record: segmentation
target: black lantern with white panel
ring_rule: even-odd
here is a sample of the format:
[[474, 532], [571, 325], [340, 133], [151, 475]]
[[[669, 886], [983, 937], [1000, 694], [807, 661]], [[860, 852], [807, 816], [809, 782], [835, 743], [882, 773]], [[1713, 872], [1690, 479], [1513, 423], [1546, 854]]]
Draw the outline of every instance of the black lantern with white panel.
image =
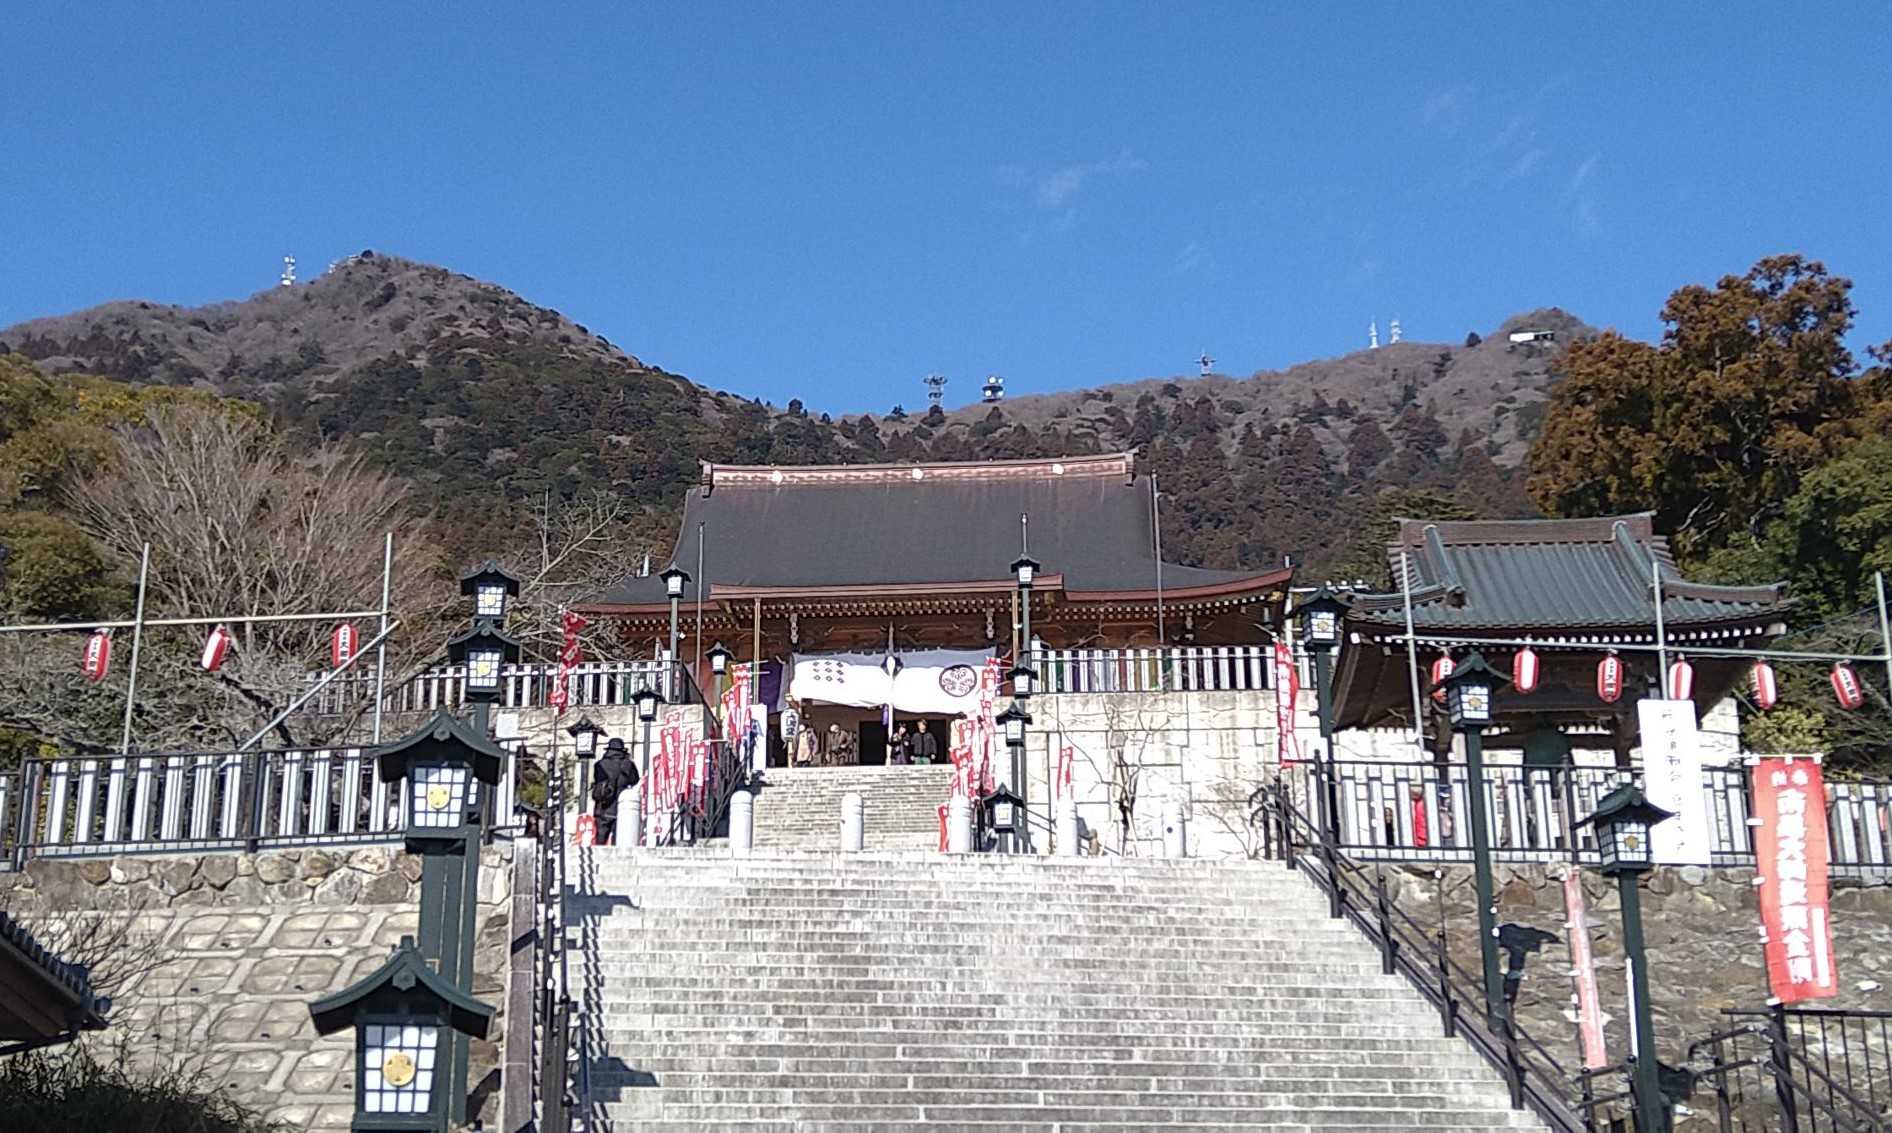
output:
[[1670, 812], [1647, 801], [1641, 790], [1631, 783], [1617, 788], [1600, 800], [1596, 810], [1579, 824], [1593, 826], [1597, 843], [1600, 873], [1613, 877], [1625, 874], [1639, 874], [1653, 868], [1655, 864], [1650, 833], [1655, 825], [1672, 816]]
[[473, 617], [503, 626], [510, 598], [519, 595], [521, 582], [490, 559], [462, 576], [460, 580], [461, 593], [472, 597], [474, 601]]
[[577, 757], [582, 760], [591, 760], [597, 756], [599, 738], [605, 734], [605, 730], [586, 716], [567, 729], [568, 734], [572, 737]]
[[1302, 641], [1305, 648], [1316, 652], [1333, 650], [1339, 646], [1347, 604], [1337, 591], [1324, 584], [1296, 606], [1291, 615], [1299, 620]]
[[489, 727], [491, 705], [500, 699], [505, 666], [517, 663], [521, 652], [520, 642], [502, 631], [495, 622], [480, 618], [467, 630], [447, 642], [447, 653], [450, 663], [464, 666], [464, 697], [474, 706], [476, 727], [484, 734]]
[[[1287, 615], [1298, 620], [1302, 644], [1313, 660], [1317, 717], [1322, 743], [1320, 757], [1315, 766], [1322, 785], [1317, 794], [1323, 853], [1331, 859], [1340, 837], [1339, 791], [1335, 764], [1332, 685], [1334, 656], [1341, 642], [1347, 601], [1338, 593], [1324, 583]], [[1337, 886], [1330, 894], [1330, 916], [1341, 916], [1340, 898]]]
[[1471, 827], [1475, 886], [1480, 924], [1481, 955], [1488, 1024], [1495, 1029], [1502, 1025], [1507, 1013], [1497, 942], [1497, 912], [1487, 802], [1488, 793], [1482, 749], [1482, 731], [1492, 722], [1494, 697], [1498, 688], [1509, 681], [1475, 651], [1454, 666], [1453, 671], [1430, 691], [1444, 691], [1451, 727], [1463, 737], [1468, 783], [1468, 816]]
[[1007, 675], [1012, 685], [1013, 695], [1017, 701], [1027, 702], [1037, 692], [1037, 671], [1030, 666], [1021, 664], [1012, 668]]
[[1022, 591], [1030, 591], [1035, 584], [1037, 574], [1041, 567], [1040, 563], [1028, 555], [1023, 554], [1009, 565], [1017, 587]]
[[[664, 659], [667, 664], [673, 664], [678, 656], [680, 603], [691, 580], [691, 576], [688, 572], [673, 564], [658, 575], [664, 585], [670, 609], [669, 646]], [[665, 680], [673, 679], [667, 672]]]
[[1001, 852], [1016, 852], [1022, 845], [1026, 832], [1026, 819], [1025, 800], [1003, 783], [982, 800], [983, 827], [996, 839], [996, 847]]
[[1652, 844], [1652, 828], [1673, 815], [1669, 811], [1648, 802], [1639, 787], [1627, 783], [1603, 797], [1592, 814], [1577, 825], [1594, 827], [1602, 874], [1616, 878], [1623, 921], [1623, 945], [1631, 995], [1631, 1022], [1634, 1029], [1633, 1049], [1641, 1053], [1633, 1060], [1633, 1083], [1638, 1113], [1638, 1129], [1668, 1129], [1669, 1103], [1662, 1095], [1650, 996], [1652, 982], [1642, 924], [1639, 877], [1656, 865]]
[[710, 664], [712, 674], [720, 679], [727, 676], [730, 662], [733, 656], [732, 652], [718, 640], [704, 655]]
[[[394, 785], [403, 811], [405, 848], [421, 857], [419, 954], [447, 984], [470, 996], [472, 986], [483, 804], [498, 783], [509, 754], [480, 732], [442, 710], [422, 728], [375, 751], [375, 767], [380, 780]], [[439, 1047], [448, 1116], [463, 1123], [469, 1059], [466, 1041], [447, 1036]], [[430, 1126], [372, 1125], [364, 1128], [434, 1128]]]
[[352, 1027], [355, 1033], [355, 1114], [350, 1127], [356, 1133], [442, 1133], [465, 1118], [464, 1080], [456, 1084], [452, 1071], [452, 1050], [470, 1039], [485, 1039], [495, 1010], [436, 972], [410, 937], [404, 937], [386, 964], [354, 985], [308, 1005], [317, 1034], [330, 1035]]

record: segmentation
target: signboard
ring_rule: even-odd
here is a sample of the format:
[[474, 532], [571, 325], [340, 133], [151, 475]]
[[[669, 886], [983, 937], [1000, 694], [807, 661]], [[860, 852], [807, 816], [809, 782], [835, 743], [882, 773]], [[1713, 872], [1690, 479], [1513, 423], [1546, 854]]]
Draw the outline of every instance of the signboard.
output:
[[1599, 997], [1580, 872], [1573, 868], [1567, 872], [1563, 881], [1572, 978], [1575, 990], [1573, 998], [1583, 1064], [1586, 1069], [1601, 1069], [1609, 1065], [1604, 1044], [1604, 1019]]
[[1759, 760], [1753, 768], [1752, 789], [1759, 906], [1763, 924], [1764, 949], [1771, 993], [1783, 1003], [1834, 997], [1838, 989], [1833, 960], [1828, 898], [1829, 851], [1822, 769], [1813, 759], [1789, 757]]
[[1674, 701], [1645, 698], [1637, 702], [1644, 774], [1643, 789], [1647, 801], [1672, 813], [1675, 817], [1653, 826], [1651, 838], [1654, 860], [1661, 864], [1710, 864], [1712, 840], [1694, 704], [1689, 701]]

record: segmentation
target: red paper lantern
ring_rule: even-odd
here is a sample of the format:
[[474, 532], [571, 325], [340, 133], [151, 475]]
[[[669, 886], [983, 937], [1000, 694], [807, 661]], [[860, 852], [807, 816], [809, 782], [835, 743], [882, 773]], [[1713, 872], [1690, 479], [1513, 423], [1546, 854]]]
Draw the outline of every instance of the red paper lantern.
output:
[[349, 663], [355, 656], [358, 644], [358, 634], [352, 623], [346, 622], [336, 625], [331, 638], [331, 668], [340, 669]]
[[1513, 660], [1513, 686], [1519, 693], [1528, 694], [1535, 691], [1538, 686], [1540, 673], [1539, 659], [1535, 651], [1527, 646], [1515, 652]]
[[1864, 699], [1863, 688], [1856, 674], [1848, 664], [1841, 662], [1834, 665], [1829, 678], [1839, 705], [1844, 709], [1850, 711], [1860, 707]]
[[109, 673], [111, 654], [111, 644], [110, 631], [102, 628], [95, 631], [89, 638], [83, 655], [82, 672], [85, 679], [93, 683], [101, 682]]
[[1434, 690], [1431, 695], [1436, 702], [1443, 704], [1446, 698], [1445, 690], [1438, 686], [1455, 671], [1455, 665], [1449, 654], [1442, 653], [1433, 663], [1430, 670], [1431, 680]]
[[1752, 675], [1754, 702], [1761, 711], [1768, 711], [1777, 704], [1778, 693], [1775, 673], [1770, 663], [1761, 659], [1754, 664]]
[[1619, 700], [1622, 694], [1624, 682], [1624, 666], [1620, 657], [1612, 651], [1600, 661], [1597, 670], [1596, 689], [1599, 699], [1605, 703], [1614, 703]]
[[1667, 695], [1670, 700], [1688, 700], [1692, 698], [1694, 672], [1692, 664], [1684, 658], [1678, 658], [1670, 665], [1667, 677]]
[[201, 657], [201, 666], [205, 671], [214, 673], [219, 670], [226, 657], [233, 638], [225, 626], [218, 625], [212, 631], [206, 641]]

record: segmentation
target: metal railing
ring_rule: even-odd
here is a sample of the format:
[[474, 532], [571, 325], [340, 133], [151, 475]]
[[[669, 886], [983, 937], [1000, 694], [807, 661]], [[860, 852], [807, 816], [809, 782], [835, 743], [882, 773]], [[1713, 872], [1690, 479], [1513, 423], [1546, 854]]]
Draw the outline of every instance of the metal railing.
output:
[[[668, 703], [701, 703], [703, 698], [686, 666], [653, 660], [588, 662], [575, 667], [567, 684], [571, 707], [622, 706], [632, 705], [636, 692], [647, 685], [657, 688]], [[386, 689], [382, 703], [385, 713], [430, 713], [441, 709], [457, 710], [467, 705], [465, 665], [438, 665]], [[560, 668], [554, 664], [515, 664], [502, 667], [498, 708], [548, 708]], [[348, 674], [331, 682], [310, 700], [303, 710], [314, 715], [340, 715], [372, 701], [375, 679], [373, 673]], [[313, 673], [306, 680], [315, 684], [325, 674]]]
[[[376, 775], [371, 749], [349, 747], [258, 751], [162, 753], [58, 758], [29, 757], [18, 769], [0, 775], [0, 868], [17, 867], [28, 857], [68, 857], [385, 842], [401, 839], [404, 821], [398, 793]], [[515, 796], [517, 760], [507, 760], [493, 795], [491, 815], [511, 815]]]
[[[1468, 769], [1461, 763], [1336, 760], [1333, 765], [1337, 789], [1340, 849], [1367, 860], [1470, 861]], [[1576, 826], [1608, 791], [1626, 782], [1640, 782], [1640, 770], [1567, 764], [1544, 766], [1487, 764], [1485, 782], [1488, 832], [1495, 860], [1508, 862], [1595, 861], [1593, 834]], [[1838, 874], [1892, 882], [1892, 782], [1875, 781], [1829, 782], [1827, 808], [1831, 868]], [[1742, 767], [1704, 768], [1701, 779], [1710, 827], [1711, 864], [1746, 866], [1754, 861], [1748, 775]], [[1313, 760], [1288, 768], [1289, 786], [1306, 807], [1318, 778]]]
[[1436, 925], [1423, 925], [1400, 904], [1385, 878], [1383, 863], [1363, 864], [1320, 837], [1319, 828], [1296, 803], [1289, 785], [1278, 779], [1254, 792], [1252, 818], [1262, 837], [1262, 856], [1303, 872], [1328, 896], [1331, 915], [1350, 920], [1380, 952], [1383, 972], [1403, 974], [1439, 1012], [1445, 1037], [1462, 1036], [1504, 1077], [1514, 1109], [1530, 1108], [1557, 1133], [1580, 1133], [1586, 1129], [1572, 1077], [1545, 1046], [1504, 1010], [1494, 1028], [1486, 1021], [1482, 979], [1457, 963], [1449, 954], [1443, 907]]
[[1892, 1012], [1791, 1009], [1777, 1006], [1763, 1010], [1731, 1010], [1724, 1012], [1735, 1025], [1690, 1046], [1687, 1070], [1695, 1098], [1711, 1094], [1718, 1129], [1724, 1133], [1885, 1133], [1892, 1128]]
[[745, 736], [732, 740], [722, 734], [722, 727], [716, 711], [704, 713], [708, 757], [705, 771], [706, 779], [700, 800], [688, 800], [671, 812], [669, 825], [657, 835], [657, 844], [664, 846], [691, 844], [726, 833], [725, 825], [733, 793], [748, 782], [752, 756], [751, 744], [766, 743], [765, 736]]
[[565, 834], [566, 778], [563, 761], [554, 755], [548, 762], [545, 805], [540, 813], [537, 909], [538, 921], [534, 1008], [536, 1050], [534, 1092], [535, 1107], [542, 1133], [571, 1133], [584, 1128], [583, 1116], [574, 1124], [574, 1067], [583, 1065], [583, 1039], [575, 1051], [571, 1043], [574, 1030], [583, 1031], [582, 1011], [571, 998], [569, 965], [567, 843]]
[[1260, 691], [1272, 687], [1272, 649], [1264, 645], [1153, 647], [1149, 648], [1037, 649], [1030, 654], [1044, 693], [1136, 693], [1228, 691]]

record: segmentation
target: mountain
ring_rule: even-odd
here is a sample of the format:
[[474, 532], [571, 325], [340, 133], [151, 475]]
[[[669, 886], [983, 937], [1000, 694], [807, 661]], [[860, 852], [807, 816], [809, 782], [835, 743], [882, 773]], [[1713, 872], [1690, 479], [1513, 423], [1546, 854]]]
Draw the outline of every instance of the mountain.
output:
[[[49, 372], [87, 372], [143, 383], [189, 384], [260, 402], [291, 432], [349, 438], [415, 483], [441, 514], [455, 543], [490, 539], [521, 501], [604, 490], [633, 498], [660, 521], [671, 515], [702, 460], [782, 464], [1060, 455], [1136, 446], [1164, 486], [1166, 552], [1182, 561], [1221, 566], [1275, 564], [1285, 553], [1316, 569], [1348, 559], [1353, 536], [1379, 509], [1453, 507], [1475, 514], [1528, 514], [1518, 470], [1547, 405], [1555, 350], [1591, 329], [1556, 308], [1516, 316], [1476, 345], [1402, 343], [1255, 375], [1159, 378], [928, 412], [833, 420], [792, 400], [784, 410], [704, 387], [648, 364], [560, 315], [497, 286], [440, 268], [368, 251], [349, 258], [313, 281], [199, 309], [125, 300], [0, 330], [0, 351], [18, 351]], [[1550, 344], [1510, 344], [1511, 330], [1554, 331]]]

